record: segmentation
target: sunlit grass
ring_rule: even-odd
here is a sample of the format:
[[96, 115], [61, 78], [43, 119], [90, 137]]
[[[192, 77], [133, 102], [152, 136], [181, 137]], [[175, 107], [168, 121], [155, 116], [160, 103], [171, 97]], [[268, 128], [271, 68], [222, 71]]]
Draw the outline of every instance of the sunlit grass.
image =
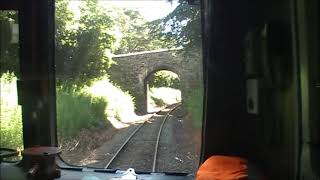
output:
[[23, 148], [22, 133], [22, 125], [21, 108], [18, 104], [17, 91], [16, 82], [17, 78], [10, 74], [7, 73], [2, 75], [0, 80], [1, 82], [1, 92], [0, 121], [0, 147], [13, 148], [11, 149]]
[[76, 92], [67, 92], [57, 88], [57, 116], [58, 132], [60, 136], [67, 137], [76, 135], [82, 128], [88, 128], [91, 126], [95, 126], [99, 125], [99, 122], [103, 122], [105, 120], [105, 116], [104, 111], [107, 105], [107, 101], [103, 98], [93, 97], [88, 94]]
[[181, 102], [181, 92], [180, 90], [167, 87], [160, 87], [158, 88], [150, 88], [148, 94], [148, 111], [154, 111], [158, 109], [167, 105], [174, 104], [180, 102]]
[[134, 121], [138, 118], [134, 111], [135, 110], [135, 106], [133, 98], [128, 92], [124, 92], [118, 87], [114, 85], [105, 77], [93, 83], [91, 87], [87, 87], [83, 90], [95, 97], [101, 97], [105, 99], [107, 99], [108, 103], [107, 108], [106, 106], [105, 112], [108, 121], [116, 128], [120, 128], [127, 127], [125, 123], [129, 123]]
[[[133, 99], [129, 94], [124, 92], [119, 88], [110, 83], [108, 79], [104, 78], [93, 83], [93, 85], [79, 90], [74, 90], [72, 89], [66, 90], [60, 87], [57, 88], [57, 115], [58, 131], [59, 137], [68, 138], [76, 135], [82, 129], [97, 126], [102, 124], [106, 125], [108, 120], [115, 128], [122, 128], [128, 126], [126, 123], [130, 123], [138, 118], [134, 112], [134, 103]], [[21, 108], [18, 104], [16, 82], [17, 78], [9, 74], [4, 74], [1, 78], [1, 112], [0, 127], [1, 129], [0, 146], [14, 149], [23, 147], [22, 132], [22, 123]]]

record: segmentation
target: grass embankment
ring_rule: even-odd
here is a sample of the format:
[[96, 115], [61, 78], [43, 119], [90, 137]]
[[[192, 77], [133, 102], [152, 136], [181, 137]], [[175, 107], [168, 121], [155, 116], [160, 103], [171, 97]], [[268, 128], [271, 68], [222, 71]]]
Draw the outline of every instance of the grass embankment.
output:
[[188, 93], [184, 102], [185, 102], [185, 106], [188, 112], [191, 117], [193, 123], [191, 124], [196, 128], [201, 128], [202, 124], [203, 112], [203, 88], [201, 85], [197, 88], [196, 88], [189, 93]]
[[[195, 128], [201, 128], [202, 124], [203, 112], [203, 88], [200, 84], [200, 86], [194, 89], [186, 95], [184, 100], [183, 101], [184, 106], [186, 109], [188, 114], [191, 118], [192, 122], [192, 126]], [[153, 106], [154, 107], [163, 107], [167, 105], [176, 103], [181, 102], [181, 92], [180, 90], [167, 87], [154, 87], [149, 89], [149, 105]]]
[[[178, 83], [180, 86], [180, 83], [177, 75], [169, 71], [160, 71], [155, 74], [153, 78], [150, 82], [150, 87], [148, 91], [148, 98], [149, 106], [155, 108], [159, 107], [163, 107], [169, 104], [173, 104], [181, 101], [181, 92], [176, 86]], [[185, 108], [192, 121], [193, 128], [201, 128], [202, 124], [203, 112], [203, 85], [199, 84], [197, 88], [195, 88], [190, 91], [185, 95], [185, 99], [182, 100]], [[164, 85], [166, 87], [160, 87]]]
[[[93, 128], [101, 125], [106, 126], [108, 120], [113, 118], [116, 121], [124, 120], [126, 116], [134, 113], [134, 104], [131, 96], [127, 93], [122, 92], [121, 90], [110, 83], [108, 79], [105, 78], [98, 81], [94, 82], [92, 86], [79, 89], [69, 88], [68, 89], [60, 87], [57, 88], [57, 117], [58, 133], [59, 139], [71, 139], [79, 134], [81, 130]], [[22, 134], [22, 127], [21, 108], [17, 103], [16, 79], [13, 75], [5, 74], [1, 78], [1, 112], [0, 127], [1, 129], [0, 146], [14, 149], [23, 147]]]
[[14, 149], [23, 147], [22, 134], [21, 108], [18, 104], [16, 85], [16, 78], [11, 74], [3, 74], [0, 79], [1, 83], [0, 90], [1, 99], [0, 112], [0, 147], [5, 147]]
[[68, 137], [76, 135], [80, 129], [84, 128], [88, 128], [91, 126], [95, 126], [99, 125], [99, 122], [103, 122], [105, 120], [105, 116], [104, 112], [107, 105], [107, 100], [103, 98], [99, 97], [91, 96], [93, 95], [83, 92], [79, 92], [74, 90], [68, 92], [61, 89], [57, 89], [57, 119], [58, 131], [59, 137]]
[[[126, 127], [125, 122], [134, 115], [134, 104], [133, 99], [129, 94], [124, 92], [119, 88], [115, 86], [109, 81], [107, 77], [105, 77], [93, 82], [91, 86], [87, 86], [80, 88], [62, 88], [64, 87], [57, 88], [57, 114], [59, 146], [66, 152], [76, 150], [83, 153], [89, 150], [96, 148], [106, 141], [107, 136], [104, 132], [116, 129]], [[70, 89], [67, 91], [63, 89]]]

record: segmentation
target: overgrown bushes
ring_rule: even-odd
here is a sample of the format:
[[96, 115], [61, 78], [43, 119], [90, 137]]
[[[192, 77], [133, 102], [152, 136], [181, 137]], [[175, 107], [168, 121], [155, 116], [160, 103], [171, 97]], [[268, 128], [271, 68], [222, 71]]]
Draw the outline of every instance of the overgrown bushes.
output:
[[122, 122], [135, 115], [133, 98], [127, 93], [122, 91], [119, 87], [114, 86], [107, 77], [102, 77], [93, 81], [91, 86], [85, 86], [81, 88], [73, 88], [70, 85], [66, 88], [59, 88], [57, 91], [57, 116], [59, 137], [66, 138], [70, 136], [75, 136], [81, 129], [86, 128], [94, 127], [98, 125], [106, 125], [106, 122], [115, 119]]
[[150, 87], [169, 87], [175, 89], [180, 89], [180, 80], [178, 77], [178, 75], [170, 71], [164, 70], [162, 70], [155, 73], [150, 77], [149, 84]]
[[23, 147], [22, 138], [22, 126], [21, 107], [16, 103], [18, 102], [17, 98], [16, 83], [16, 79], [13, 74], [7, 73], [3, 73], [0, 79], [1, 83], [0, 89], [1, 93], [0, 120], [0, 147], [5, 147], [14, 149]]
[[203, 85], [201, 85], [197, 88], [196, 88], [187, 94], [184, 103], [185, 101], [185, 106], [191, 117], [193, 124], [193, 126], [197, 128], [201, 128], [202, 124], [203, 110]]
[[98, 125], [99, 121], [105, 121], [105, 109], [107, 105], [107, 100], [99, 97], [93, 97], [92, 95], [80, 92], [66, 92], [58, 88], [57, 93], [57, 116], [58, 130], [59, 136], [67, 137], [75, 135], [83, 128], [87, 128], [91, 126], [95, 126]]
[[[82, 128], [86, 129], [101, 124], [105, 125], [107, 120], [113, 115], [117, 116], [118, 120], [125, 120], [126, 116], [134, 114], [134, 104], [133, 99], [129, 94], [122, 91], [117, 87], [116, 87], [105, 78], [105, 79], [95, 81], [91, 87], [76, 88], [71, 85], [67, 87], [58, 87], [56, 92], [58, 134], [60, 138], [66, 138], [76, 136]], [[1, 113], [0, 126], [1, 130], [0, 145], [1, 147], [16, 148], [23, 148], [22, 133], [22, 123], [21, 108], [17, 103], [16, 77], [13, 75], [8, 73], [1, 76]]]
[[99, 79], [98, 79], [94, 82], [93, 82], [91, 86], [83, 88], [83, 91], [92, 95], [95, 97], [105, 98], [108, 102], [108, 104], [105, 110], [106, 116], [110, 122], [113, 119], [123, 122], [129, 121], [136, 115], [134, 111], [135, 110], [135, 106], [134, 99], [128, 92], [124, 92], [121, 88], [112, 84], [108, 78], [109, 77], [103, 77]]

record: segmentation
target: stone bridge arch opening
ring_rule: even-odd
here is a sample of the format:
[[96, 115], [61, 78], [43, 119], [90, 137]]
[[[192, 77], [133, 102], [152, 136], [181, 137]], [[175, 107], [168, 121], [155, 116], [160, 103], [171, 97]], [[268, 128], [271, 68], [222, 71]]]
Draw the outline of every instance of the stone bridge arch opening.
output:
[[173, 67], [162, 65], [151, 70], [147, 72], [144, 81], [144, 98], [146, 110], [147, 113], [158, 111], [161, 107], [172, 104], [176, 103], [181, 102], [182, 98], [181, 92], [182, 90], [181, 76], [178, 70]]
[[111, 80], [121, 87], [121, 89], [130, 93], [134, 99], [135, 105], [135, 113], [139, 115], [147, 113], [147, 84], [149, 76], [158, 71], [163, 70], [167, 70], [176, 73], [180, 79], [182, 103], [187, 99], [188, 94], [192, 93], [193, 90], [198, 87], [202, 77], [201, 60], [201, 52], [197, 51], [187, 55], [184, 54], [182, 49], [165, 49], [161, 50], [158, 50], [126, 54], [114, 55], [112, 59], [115, 62], [108, 71]]

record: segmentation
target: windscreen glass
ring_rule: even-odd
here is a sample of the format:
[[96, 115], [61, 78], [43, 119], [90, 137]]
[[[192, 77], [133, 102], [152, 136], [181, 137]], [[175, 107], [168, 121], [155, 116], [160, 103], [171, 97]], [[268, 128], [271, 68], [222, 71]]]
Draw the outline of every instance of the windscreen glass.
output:
[[62, 150], [61, 158], [68, 164], [109, 169], [122, 169], [133, 168], [137, 171], [152, 172], [178, 172], [193, 173], [197, 168], [200, 156], [203, 94], [200, 11], [199, 4], [191, 5], [184, 1], [128, 1], [86, 0], [82, 1], [68, 0], [56, 0], [55, 24], [56, 28], [55, 39], [56, 45], [55, 50], [58, 136], [59, 146]]

